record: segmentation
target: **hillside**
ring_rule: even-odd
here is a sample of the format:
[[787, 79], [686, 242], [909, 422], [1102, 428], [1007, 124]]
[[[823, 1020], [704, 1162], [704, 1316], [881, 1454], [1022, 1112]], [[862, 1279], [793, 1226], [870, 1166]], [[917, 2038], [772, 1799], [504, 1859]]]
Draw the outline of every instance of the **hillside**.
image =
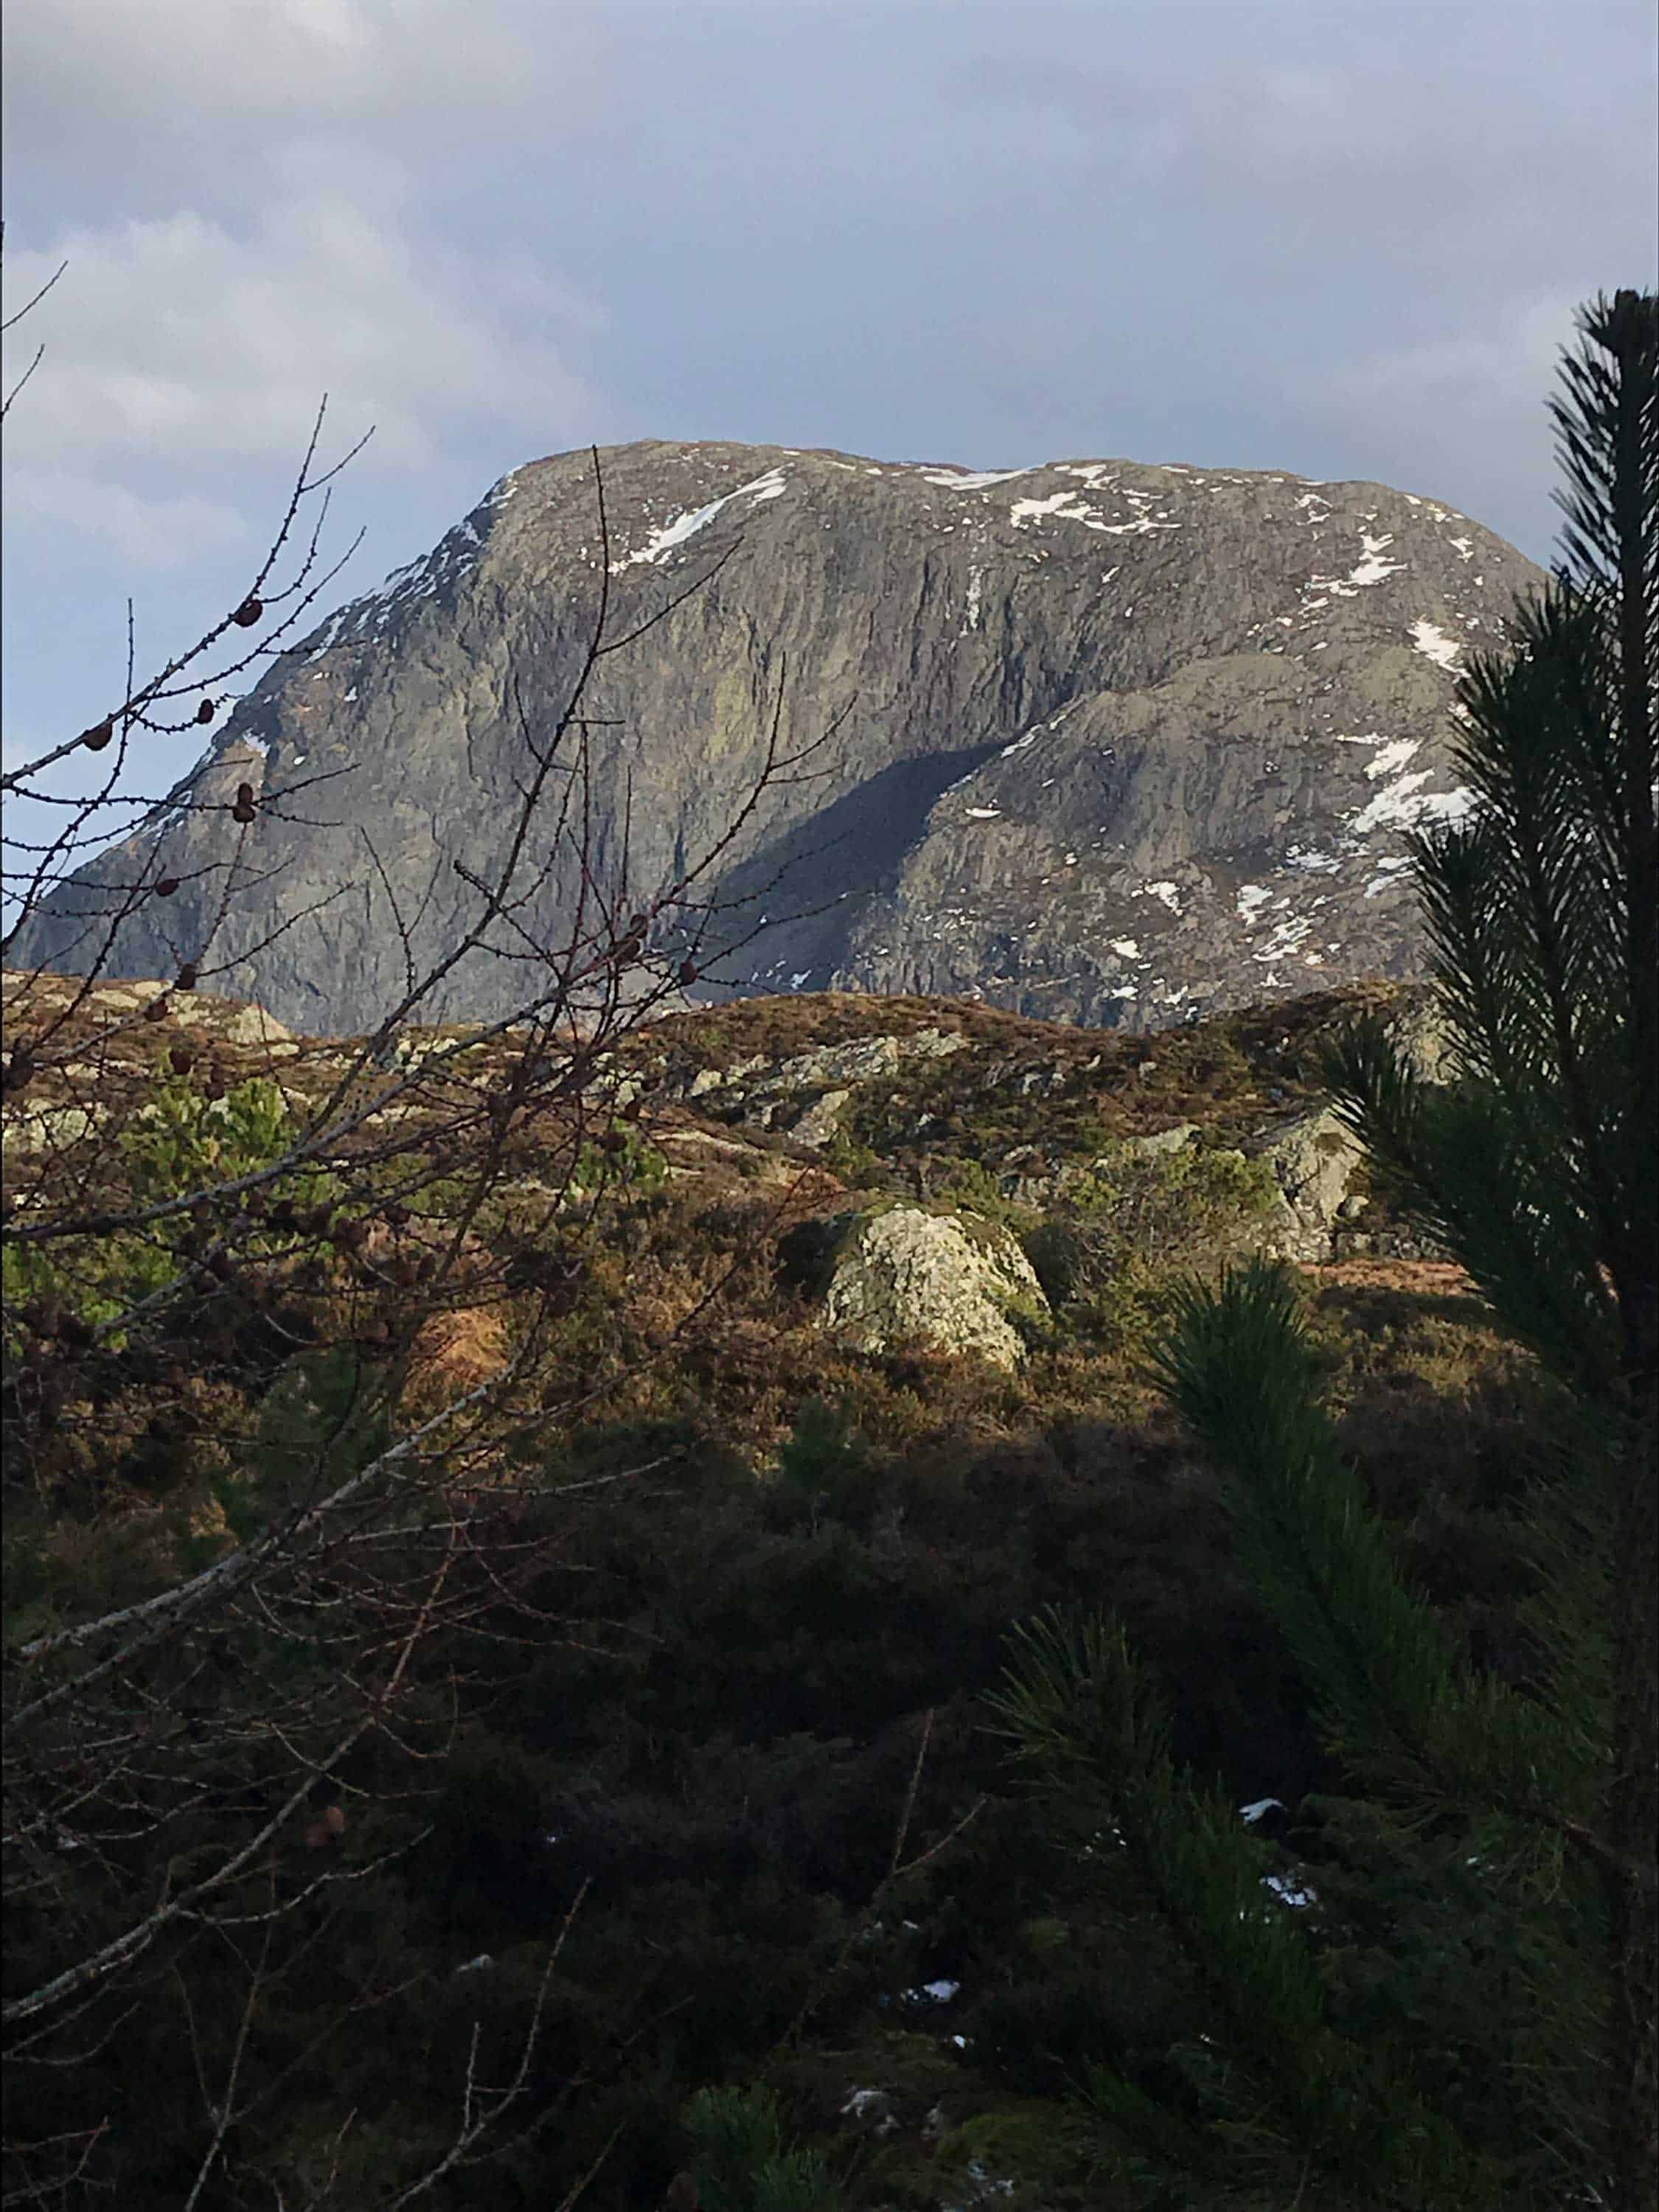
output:
[[[1113, 1604], [1173, 1701], [1178, 1747], [1246, 1802], [1299, 1796], [1324, 1776], [1297, 1682], [1233, 1558], [1214, 1484], [1136, 1366], [1178, 1272], [1261, 1243], [1297, 1257], [1342, 1432], [1452, 1637], [1485, 1661], [1523, 1667], [1514, 1589], [1492, 1569], [1529, 1381], [1459, 1273], [1411, 1244], [1345, 1155], [1300, 1142], [1324, 1125], [1307, 1057], [1314, 1038], [1362, 1001], [1382, 1006], [1429, 1069], [1437, 1048], [1419, 994], [1372, 983], [1141, 1037], [1048, 1023], [959, 1000], [803, 994], [742, 1000], [659, 1021], [587, 1065], [585, 1125], [550, 1107], [525, 1120], [396, 1409], [400, 1424], [507, 1368], [550, 1262], [563, 1272], [548, 1328], [457, 1462], [501, 1510], [473, 1523], [481, 1571], [538, 1608], [530, 1631], [498, 1589], [422, 1658], [411, 1709], [438, 1718], [442, 1759], [410, 1765], [398, 1734], [333, 1759], [270, 1870], [289, 1893], [333, 1853], [327, 1955], [302, 1936], [258, 2061], [294, 2068], [283, 2097], [238, 2130], [252, 2168], [305, 2178], [331, 2151], [321, 2115], [355, 2109], [342, 2185], [361, 2203], [444, 2146], [472, 2023], [514, 2049], [550, 1941], [562, 1947], [536, 2046], [537, 2096], [582, 2085], [558, 2132], [509, 2154], [495, 2203], [529, 2202], [602, 2160], [591, 2201], [616, 2209], [660, 2202], [684, 2099], [697, 2085], [762, 2068], [861, 2205], [930, 2209], [990, 2199], [986, 2130], [1057, 2089], [1099, 2021], [1153, 2047], [1177, 2028], [1151, 1955], [1113, 1948], [1036, 1856], [1030, 1811], [982, 1724], [1011, 1621], [1051, 1601]], [[90, 1283], [9, 1302], [9, 1394], [59, 1345], [59, 1402], [8, 1463], [9, 1632], [14, 1644], [87, 1605], [132, 1602], [231, 1551], [272, 1463], [273, 1419], [325, 1407], [335, 1346], [364, 1361], [454, 1203], [439, 1182], [363, 1240], [299, 1229], [295, 1262], [268, 1261], [270, 1295], [140, 1352], [65, 1330]], [[96, 1200], [117, 1129], [143, 1130], [146, 1099], [193, 1097], [206, 1130], [270, 1085], [299, 1116], [350, 1064], [350, 1039], [291, 1036], [259, 1009], [149, 984], [98, 985], [6, 1100], [6, 1203], [21, 1217], [68, 1188]], [[143, 2045], [93, 2084], [121, 2115], [128, 2199], [158, 2202], [195, 2129], [186, 2021], [158, 2006]], [[363, 1076], [362, 1146], [490, 1094], [514, 1042], [457, 1024], [407, 1035], [395, 1067]], [[193, 1648], [150, 1725], [156, 1758], [300, 1661], [236, 1610], [210, 1647], [228, 1674], [209, 1688]], [[957, 1231], [961, 1267], [891, 1283], [892, 1310], [833, 1308], [859, 1235], [899, 1221]], [[1022, 1253], [1031, 1286], [1004, 1300], [1004, 1337], [952, 1340], [995, 1249]], [[5, 1013], [13, 1052], [67, 1014], [73, 986], [9, 975]], [[216, 1838], [260, 1816], [222, 1790], [254, 1754], [232, 1741], [213, 1768]], [[97, 1827], [92, 1809], [70, 1814], [60, 1851]], [[241, 1228], [257, 1243], [283, 1216], [269, 1204]], [[905, 1835], [920, 1870], [887, 1889]], [[392, 1114], [374, 1091], [414, 1076]]]
[[[87, 968], [102, 913], [125, 898], [111, 975], [167, 975], [180, 961], [310, 1032], [372, 1029], [403, 987], [402, 915], [417, 963], [440, 957], [482, 909], [477, 883], [501, 859], [531, 740], [547, 738], [567, 704], [605, 590], [610, 637], [634, 641], [599, 662], [581, 703], [592, 751], [584, 793], [591, 868], [650, 921], [648, 955], [677, 960], [686, 918], [669, 892], [738, 825], [696, 890], [722, 906], [725, 957], [700, 957], [692, 995], [829, 990], [972, 996], [1015, 1012], [1139, 1032], [1370, 975], [1407, 979], [1424, 970], [1422, 932], [1404, 872], [1402, 831], [1462, 809], [1449, 752], [1452, 684], [1470, 648], [1498, 644], [1512, 598], [1540, 573], [1486, 529], [1431, 500], [1371, 484], [1104, 460], [982, 473], [774, 447], [648, 441], [601, 453], [605, 542], [590, 456], [565, 453], [514, 470], [428, 554], [285, 649], [230, 715], [200, 763], [141, 830], [52, 896], [12, 948], [12, 964]], [[561, 943], [583, 894], [577, 841], [544, 822], [532, 843], [535, 879], [496, 950]], [[447, 975], [426, 1019], [489, 1019], [513, 1010], [514, 966], [480, 951]], [[785, 753], [817, 745], [799, 773], [775, 776], [745, 816], [775, 726]], [[167, 902], [115, 889], [179, 878]], [[258, 811], [251, 829], [232, 816], [242, 783]]]

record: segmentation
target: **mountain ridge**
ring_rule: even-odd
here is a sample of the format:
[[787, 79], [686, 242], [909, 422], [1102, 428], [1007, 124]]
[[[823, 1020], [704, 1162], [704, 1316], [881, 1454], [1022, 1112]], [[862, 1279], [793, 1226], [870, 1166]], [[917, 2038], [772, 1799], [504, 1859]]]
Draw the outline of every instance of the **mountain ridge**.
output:
[[[51, 897], [12, 951], [14, 963], [72, 969], [91, 957], [76, 935], [146, 870], [182, 878], [165, 911], [148, 900], [118, 929], [108, 974], [156, 975], [201, 951], [229, 873], [232, 895], [202, 969], [300, 1029], [368, 1030], [398, 995], [404, 969], [392, 897], [429, 960], [477, 906], [454, 861], [487, 873], [512, 797], [520, 701], [533, 729], [549, 727], [570, 689], [603, 584], [622, 630], [653, 626], [603, 665], [583, 708], [601, 721], [592, 781], [594, 866], [644, 910], [717, 840], [759, 775], [774, 715], [789, 750], [818, 739], [814, 782], [784, 781], [764, 793], [708, 888], [769, 920], [752, 946], [700, 965], [693, 997], [797, 988], [976, 997], [1034, 1016], [1142, 1030], [1369, 975], [1404, 980], [1425, 972], [1425, 944], [1406, 873], [1404, 830], [1465, 810], [1451, 750], [1453, 684], [1470, 647], [1501, 645], [1510, 598], [1543, 578], [1515, 549], [1441, 502], [1370, 483], [1095, 459], [981, 471], [777, 447], [644, 441], [599, 453], [607, 527], [601, 537], [592, 453], [559, 453], [512, 471], [426, 556], [335, 612], [259, 678], [191, 775], [134, 836]], [[512, 1009], [513, 965], [477, 953], [460, 965], [421, 1018], [492, 1018]], [[580, 893], [573, 857], [553, 849], [525, 921], [536, 938], [556, 942]], [[255, 793], [259, 828], [240, 854], [228, 810], [241, 781]], [[650, 945], [665, 961], [684, 949], [665, 908]]]

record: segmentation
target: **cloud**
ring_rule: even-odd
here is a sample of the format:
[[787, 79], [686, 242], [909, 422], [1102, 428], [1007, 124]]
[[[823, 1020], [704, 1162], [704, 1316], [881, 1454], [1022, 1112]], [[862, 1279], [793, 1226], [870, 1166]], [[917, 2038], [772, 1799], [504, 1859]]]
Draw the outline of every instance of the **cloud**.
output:
[[521, 98], [537, 73], [538, 46], [500, 7], [456, 8], [451, 0], [16, 0], [8, 28], [9, 67], [29, 86], [29, 105], [69, 119], [131, 115], [136, 86], [143, 86], [143, 111], [152, 124], [158, 110], [209, 110], [222, 116], [339, 118], [409, 117], [423, 108], [498, 105]]
[[246, 518], [233, 506], [196, 495], [148, 496], [103, 477], [68, 468], [34, 469], [26, 466], [9, 470], [7, 483], [7, 525], [34, 525], [45, 531], [66, 532], [115, 556], [124, 566], [156, 572], [173, 570], [251, 544], [252, 533]]
[[1652, 42], [1648, 10], [1583, 10], [1583, 37], [1566, 42], [1546, 10], [1410, 10], [1396, 18], [1241, 5], [1191, 10], [1201, 37], [1170, 36], [1187, 15], [1126, 9], [1105, 41], [1079, 17], [1071, 52], [983, 50], [951, 69], [948, 82], [989, 119], [1004, 113], [1035, 149], [1058, 123], [1071, 160], [1088, 161], [1092, 185], [1121, 204], [1153, 203], [1160, 217], [1194, 217], [1230, 234], [1249, 258], [1306, 255], [1334, 273], [1362, 260], [1407, 258], [1419, 286], [1480, 276], [1494, 259], [1528, 261], [1547, 283], [1583, 266], [1587, 222], [1649, 236], [1654, 165], [1646, 136], [1632, 132], [1627, 70], [1651, 76]]
[[149, 567], [167, 565], [182, 527], [228, 544], [234, 510], [194, 476], [252, 460], [297, 461], [322, 392], [331, 393], [331, 426], [342, 447], [374, 423], [375, 434], [359, 466], [379, 472], [434, 470], [459, 436], [498, 426], [541, 449], [590, 437], [603, 410], [568, 355], [604, 324], [598, 307], [520, 258], [421, 242], [398, 165], [366, 156], [325, 165], [305, 145], [289, 144], [270, 163], [276, 181], [257, 216], [245, 223], [185, 209], [166, 217], [76, 231], [8, 258], [6, 292], [12, 301], [26, 300], [64, 258], [70, 267], [52, 292], [5, 339], [9, 384], [41, 342], [46, 356], [9, 420], [9, 461], [28, 512], [86, 532]]
[[1366, 354], [1322, 379], [1327, 392], [1366, 404], [1380, 403], [1413, 416], [1422, 407], [1452, 404], [1462, 410], [1478, 400], [1487, 407], [1537, 409], [1553, 382], [1563, 349], [1577, 344], [1576, 309], [1583, 303], [1576, 294], [1547, 293], [1507, 301], [1477, 327], [1419, 343]]

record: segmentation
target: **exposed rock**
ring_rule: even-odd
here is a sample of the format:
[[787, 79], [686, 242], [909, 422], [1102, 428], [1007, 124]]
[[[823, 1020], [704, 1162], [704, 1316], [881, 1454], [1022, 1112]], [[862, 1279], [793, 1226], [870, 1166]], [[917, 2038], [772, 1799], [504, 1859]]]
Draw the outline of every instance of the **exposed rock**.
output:
[[[1544, 577], [1491, 532], [1436, 502], [1373, 484], [1102, 460], [980, 474], [770, 447], [647, 441], [603, 453], [617, 635], [684, 596], [629, 649], [606, 659], [592, 694], [595, 853], [631, 852], [628, 899], [648, 901], [732, 823], [763, 761], [775, 706], [784, 750], [810, 741], [850, 702], [815, 775], [766, 793], [703, 888], [725, 902], [754, 892], [773, 917], [746, 951], [704, 958], [695, 994], [824, 988], [977, 997], [1026, 1013], [1143, 1030], [1354, 977], [1424, 973], [1424, 933], [1401, 842], [1406, 828], [1462, 812], [1447, 715], [1463, 649], [1500, 644], [1514, 594]], [[590, 457], [575, 452], [517, 469], [432, 551], [276, 657], [198, 765], [136, 836], [88, 866], [21, 933], [14, 957], [29, 966], [88, 958], [85, 913], [161, 860], [181, 884], [164, 914], [147, 901], [121, 925], [114, 973], [164, 975], [207, 939], [228, 867], [238, 872], [213, 948], [234, 987], [302, 1031], [368, 1032], [403, 991], [403, 951], [387, 893], [363, 858], [368, 827], [422, 964], [452, 946], [479, 908], [456, 861], [488, 880], [507, 836], [523, 749], [517, 700], [538, 726], [555, 720], [589, 636], [600, 561]], [[489, 1020], [509, 1011], [521, 969], [479, 952], [455, 967], [421, 1018]], [[532, 857], [537, 887], [514, 926], [542, 944], [559, 944], [583, 889], [579, 861], [562, 847]], [[228, 805], [245, 781], [259, 808], [240, 860]], [[686, 587], [729, 555], [705, 592]]]
[[207, 1025], [230, 1042], [252, 1045], [292, 1046], [293, 1032], [257, 1004], [228, 1005], [224, 1001], [176, 992], [169, 996], [168, 1011], [173, 1018], [185, 1026]]
[[7, 1149], [24, 1154], [64, 1152], [84, 1140], [100, 1127], [102, 1117], [97, 1109], [71, 1104], [45, 1104], [6, 1119], [3, 1139]]
[[976, 1352], [996, 1364], [1012, 1368], [1024, 1358], [1024, 1342], [1009, 1318], [1011, 1308], [1043, 1316], [1048, 1309], [1036, 1277], [1016, 1240], [1005, 1229], [975, 1219], [900, 1206], [848, 1218], [843, 1224], [823, 1312], [824, 1326], [845, 1332], [860, 1349], [876, 1352], [907, 1338], [919, 1338], [947, 1351]]
[[1124, 1140], [1130, 1151], [1144, 1156], [1156, 1156], [1176, 1152], [1186, 1146], [1199, 1133], [1196, 1124], [1182, 1122], [1165, 1130], [1151, 1134], [1131, 1137]]
[[1364, 1157], [1359, 1143], [1328, 1105], [1280, 1123], [1247, 1146], [1247, 1153], [1267, 1160], [1279, 1186], [1279, 1199], [1267, 1223], [1267, 1236], [1272, 1248], [1288, 1259], [1304, 1261], [1328, 1261], [1333, 1255], [1333, 1237], [1354, 1170]]
[[1394, 1013], [1389, 1025], [1396, 1044], [1410, 1060], [1423, 1080], [1431, 1084], [1447, 1084], [1453, 1080], [1449, 1030], [1437, 995], [1427, 989], [1410, 994]]
[[897, 1073], [902, 1056], [902, 1042], [897, 1036], [884, 1035], [818, 1048], [786, 1060], [765, 1077], [763, 1087], [769, 1091], [793, 1091], [817, 1088], [829, 1085], [851, 1085]]
[[842, 1111], [853, 1092], [848, 1088], [837, 1088], [826, 1092], [794, 1125], [788, 1133], [796, 1142], [812, 1148], [820, 1148], [832, 1141], [840, 1128]]

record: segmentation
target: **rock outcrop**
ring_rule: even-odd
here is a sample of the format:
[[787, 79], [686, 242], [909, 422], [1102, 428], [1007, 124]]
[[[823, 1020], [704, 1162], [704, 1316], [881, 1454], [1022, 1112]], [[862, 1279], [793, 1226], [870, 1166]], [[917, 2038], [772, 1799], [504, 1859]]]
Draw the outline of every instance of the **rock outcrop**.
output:
[[[455, 944], [505, 846], [528, 731], [546, 735], [569, 696], [608, 566], [614, 636], [668, 609], [636, 642], [600, 662], [591, 691], [592, 860], [647, 906], [729, 825], [758, 775], [775, 708], [786, 750], [829, 733], [811, 769], [766, 792], [701, 889], [768, 918], [754, 941], [704, 968], [696, 993], [844, 989], [975, 997], [1027, 1014], [1144, 1030], [1351, 979], [1422, 973], [1425, 949], [1401, 833], [1465, 809], [1447, 746], [1454, 678], [1470, 649], [1499, 644], [1514, 593], [1542, 576], [1491, 532], [1434, 501], [1366, 483], [1316, 483], [1287, 474], [1086, 460], [985, 474], [771, 447], [646, 441], [601, 456], [611, 538], [602, 549], [589, 456], [567, 453], [514, 471], [430, 553], [279, 654], [191, 774], [137, 835], [57, 892], [14, 948], [15, 963], [85, 967], [97, 939], [85, 921], [149, 869], [179, 878], [169, 901], [142, 902], [119, 929], [111, 974], [167, 975], [201, 950], [229, 871], [232, 896], [210, 957], [223, 984], [310, 1032], [370, 1030], [402, 990], [404, 969], [393, 899], [422, 963]], [[562, 941], [581, 881], [574, 848], [546, 836], [503, 950]], [[524, 969], [479, 951], [451, 972], [421, 1019], [489, 1019], [517, 1001]], [[232, 804], [245, 782], [258, 808], [242, 844]]]
[[1020, 1310], [1035, 1320], [1047, 1314], [1048, 1305], [1033, 1269], [1016, 1239], [1006, 1230], [978, 1218], [899, 1206], [848, 1217], [840, 1224], [830, 1281], [822, 1308], [823, 1325], [845, 1335], [857, 1348], [875, 1353], [912, 1338], [948, 1352], [976, 1353], [998, 1364], [1014, 1367], [1024, 1356], [1025, 1344], [1010, 1315]]
[[1328, 1105], [1296, 1116], [1274, 1127], [1246, 1150], [1246, 1155], [1263, 1158], [1272, 1169], [1279, 1194], [1265, 1229], [1270, 1248], [1288, 1260], [1315, 1262], [1332, 1260], [1339, 1222], [1352, 1218], [1342, 1211], [1351, 1201], [1351, 1183], [1364, 1156], [1357, 1139]]

